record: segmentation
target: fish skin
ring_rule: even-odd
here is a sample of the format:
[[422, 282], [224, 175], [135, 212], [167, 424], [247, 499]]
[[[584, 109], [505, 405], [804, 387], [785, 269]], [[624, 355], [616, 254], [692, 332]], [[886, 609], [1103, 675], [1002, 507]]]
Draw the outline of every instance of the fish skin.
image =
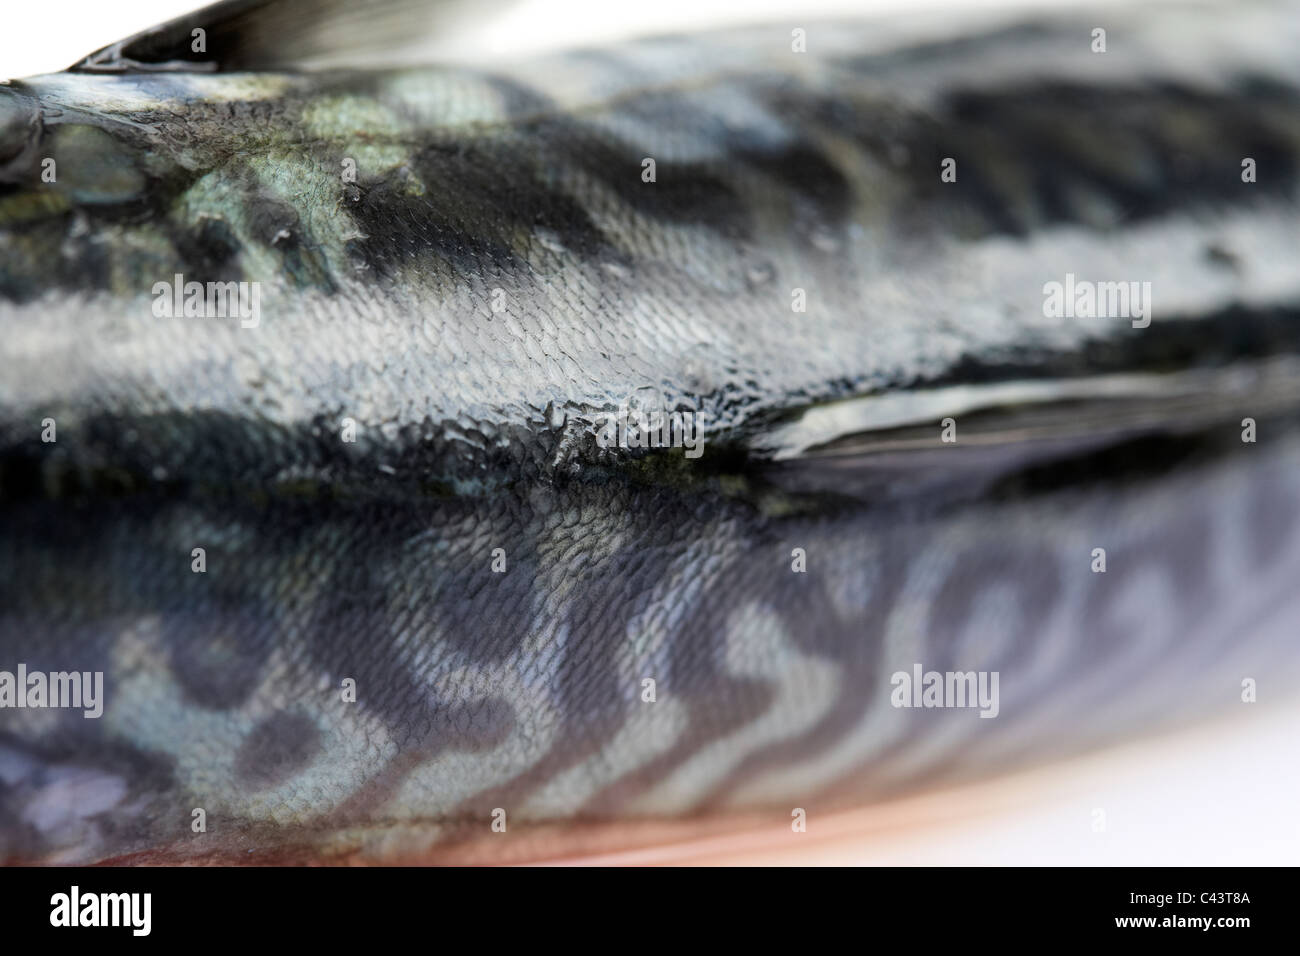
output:
[[[490, 830], [492, 809], [506, 807], [512, 827], [763, 811], [783, 828], [792, 805], [818, 812], [1001, 770], [1229, 709], [1245, 676], [1293, 676], [1298, 439], [1291, 407], [1263, 416], [1258, 446], [1239, 442], [1249, 389], [1187, 435], [1170, 422], [1114, 441], [1113, 453], [1056, 451], [1051, 464], [925, 496], [893, 484], [883, 499], [850, 481], [791, 482], [763, 451], [771, 427], [825, 402], [954, 383], [1246, 366], [1296, 352], [1300, 280], [1293, 262], [1300, 95], [1276, 49], [1295, 37], [1293, 6], [1258, 6], [1276, 25], [1249, 64], [1208, 55], [1234, 22], [1198, 34], [1172, 13], [1137, 17], [1129, 37], [1183, 36], [1195, 69], [1116, 50], [1099, 76], [1080, 20], [1042, 23], [951, 43], [866, 54], [868, 27], [812, 28], [843, 52], [819, 58], [788, 53], [788, 30], [669, 40], [483, 72], [450, 67], [387, 72], [56, 75], [1, 87], [0, 206], [0, 666], [105, 671], [109, 699], [103, 719], [0, 710], [0, 859], [240, 859], [249, 849], [281, 859], [509, 858]], [[596, 416], [647, 390], [706, 415], [708, 449], [699, 461], [597, 447]], [[1150, 329], [1042, 322], [1042, 284], [1067, 272], [1154, 280], [1160, 309]], [[890, 709], [888, 675], [919, 660], [928, 668], [1003, 672], [1000, 716]], [[191, 280], [262, 282], [262, 323], [154, 317], [151, 287], [179, 272]], [[1254, 152], [1268, 172], [1243, 202], [1238, 159]], [[939, 159], [959, 155], [959, 183], [939, 183]], [[1088, 554], [1104, 543], [1114, 570], [1092, 575]], [[47, 151], [61, 172], [49, 189], [38, 182]], [[190, 548], [207, 548], [208, 572], [190, 572]], [[810, 292], [807, 314], [789, 310], [794, 286]], [[38, 442], [45, 416], [59, 423], [55, 446]], [[658, 158], [658, 182], [641, 182], [642, 157]], [[209, 812], [208, 833], [189, 831], [194, 806]], [[791, 549], [807, 550], [809, 573], [791, 573]], [[338, 438], [343, 417], [360, 424], [355, 445]], [[660, 701], [640, 701], [643, 678], [657, 678]], [[340, 701], [342, 678], [358, 681], [358, 703]], [[356, 159], [357, 183], [340, 179], [342, 159]], [[495, 547], [506, 549], [508, 571], [491, 573]]]

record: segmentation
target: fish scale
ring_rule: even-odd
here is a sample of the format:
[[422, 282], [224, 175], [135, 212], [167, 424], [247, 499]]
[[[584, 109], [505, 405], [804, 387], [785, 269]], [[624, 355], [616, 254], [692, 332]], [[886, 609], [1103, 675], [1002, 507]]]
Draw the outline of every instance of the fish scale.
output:
[[[787, 25], [665, 39], [506, 64], [298, 72], [251, 38], [272, 4], [235, 2], [192, 15], [213, 29], [206, 66], [160, 32], [101, 51], [71, 72], [0, 85], [0, 669], [104, 671], [105, 715], [0, 709], [0, 860], [490, 861], [551, 855], [599, 823], [626, 824], [602, 849], [635, 841], [645, 820], [788, 822], [791, 806], [818, 814], [1006, 771], [1230, 711], [1246, 678], [1295, 679], [1294, 578], [1300, 558], [1296, 374], [1300, 23], [1289, 3], [1104, 14], [1113, 49], [1091, 53], [1092, 15], [1052, 18], [933, 41], [864, 22], [808, 26], [809, 53], [793, 53]], [[1066, 276], [1152, 283], [1151, 325], [1046, 319], [1043, 285]], [[892, 706], [890, 676], [914, 665], [1002, 674], [998, 716]], [[602, 417], [640, 400], [700, 415], [704, 453], [600, 446]], [[259, 319], [157, 315], [155, 284], [184, 281], [259, 283]], [[1258, 159], [1259, 182], [1242, 183], [1241, 157]], [[940, 441], [944, 413], [955, 415], [957, 443]], [[1258, 418], [1259, 441], [1242, 442], [1242, 418]], [[1108, 550], [1108, 572], [1089, 570], [1095, 547]]]

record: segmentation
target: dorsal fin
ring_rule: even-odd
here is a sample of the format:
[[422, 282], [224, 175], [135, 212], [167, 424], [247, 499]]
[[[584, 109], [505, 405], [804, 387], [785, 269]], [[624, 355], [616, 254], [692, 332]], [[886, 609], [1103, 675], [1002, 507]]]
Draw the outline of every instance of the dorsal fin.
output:
[[[482, 21], [513, 5], [515, 0], [235, 0], [223, 0], [97, 50], [70, 68], [74, 72], [214, 72], [317, 69], [408, 64], [428, 59], [433, 45], [474, 21]], [[202, 44], [196, 44], [196, 30], [202, 30]]]

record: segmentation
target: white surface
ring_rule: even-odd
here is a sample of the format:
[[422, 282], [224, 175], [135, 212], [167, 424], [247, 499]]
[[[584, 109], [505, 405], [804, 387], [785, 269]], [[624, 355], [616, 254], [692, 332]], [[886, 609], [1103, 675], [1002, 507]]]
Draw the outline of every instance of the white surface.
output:
[[[997, 10], [1048, 9], [1064, 5], [1053, 0], [941, 0], [655, 0], [651, 3], [613, 2], [606, 0], [524, 0], [493, 23], [486, 23], [467, 39], [460, 59], [472, 57], [477, 49], [489, 57], [584, 43], [596, 43], [638, 35], [655, 34], [724, 25], [731, 22], [788, 19], [811, 22], [819, 18], [901, 10], [912, 12], [987, 7]], [[36, 3], [9, 0], [3, 13], [3, 30], [0, 34], [0, 77], [16, 78], [63, 70], [92, 51], [207, 4], [193, 0], [45, 0]], [[1121, 0], [1089, 0], [1092, 7]]]

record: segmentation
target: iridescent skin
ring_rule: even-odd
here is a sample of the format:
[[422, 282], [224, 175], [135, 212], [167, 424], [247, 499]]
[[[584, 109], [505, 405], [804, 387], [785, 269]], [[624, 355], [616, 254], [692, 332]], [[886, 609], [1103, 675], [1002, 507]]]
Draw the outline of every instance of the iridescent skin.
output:
[[[817, 55], [790, 53], [787, 29], [643, 44], [495, 70], [48, 76], [0, 89], [0, 668], [103, 670], [108, 696], [101, 720], [56, 711], [0, 710], [0, 856], [10, 861], [507, 859], [539, 853], [527, 834], [658, 819], [790, 819], [1034, 762], [1238, 706], [1242, 679], [1295, 673], [1293, 586], [1300, 554], [1294, 397], [1268, 369], [1297, 348], [1297, 64], [1294, 19], [1281, 7], [1248, 64], [1210, 55], [1234, 18], [1116, 19], [1104, 67], [1089, 49], [1089, 20], [1063, 21], [942, 45], [873, 52], [867, 26], [809, 27]], [[814, 406], [968, 383], [1081, 380], [1124, 371], [1174, 385], [1204, 366], [1257, 367], [1260, 386], [1202, 402], [1192, 418], [1144, 393], [1046, 404], [1051, 428], [1082, 423], [1081, 434], [1027, 451], [1005, 407], [959, 417], [952, 465], [935, 465], [940, 423], [912, 423], [901, 451], [774, 450], [773, 436]], [[1151, 327], [1043, 321], [1041, 285], [1066, 273], [1153, 282], [1158, 310]], [[599, 416], [650, 391], [675, 408], [707, 413], [704, 456], [599, 447]], [[1000, 715], [892, 708], [890, 674], [912, 667], [1001, 672]], [[155, 316], [153, 286], [180, 273], [188, 280], [260, 282], [261, 321]], [[1241, 156], [1260, 160], [1259, 182], [1241, 183]], [[1187, 64], [1148, 57], [1153, 42], [1178, 51]], [[1241, 442], [1242, 417], [1259, 419], [1259, 442]], [[1095, 547], [1109, 554], [1106, 574], [1089, 569]]]

